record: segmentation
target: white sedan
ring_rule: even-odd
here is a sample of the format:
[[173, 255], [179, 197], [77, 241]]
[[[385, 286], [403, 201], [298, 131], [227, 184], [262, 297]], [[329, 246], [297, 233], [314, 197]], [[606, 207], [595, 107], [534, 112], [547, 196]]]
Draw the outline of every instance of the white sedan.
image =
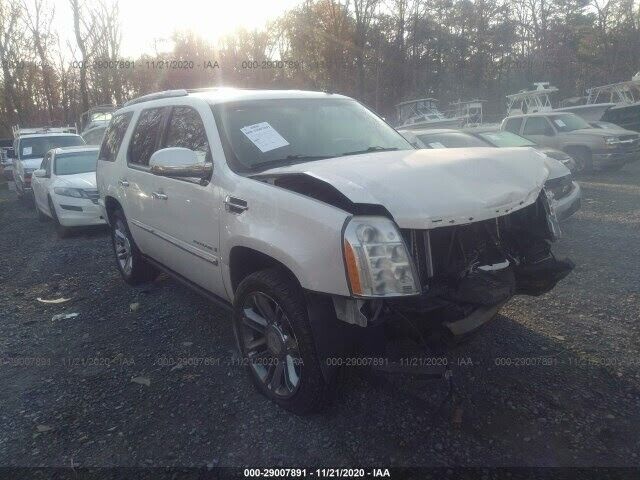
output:
[[55, 222], [58, 234], [63, 237], [68, 233], [69, 227], [106, 224], [98, 205], [98, 193], [96, 183], [96, 164], [99, 151], [99, 147], [80, 146], [57, 148], [49, 151], [44, 158], [39, 169], [33, 172], [32, 185], [34, 196], [34, 204], [40, 220], [44, 220], [50, 217]]

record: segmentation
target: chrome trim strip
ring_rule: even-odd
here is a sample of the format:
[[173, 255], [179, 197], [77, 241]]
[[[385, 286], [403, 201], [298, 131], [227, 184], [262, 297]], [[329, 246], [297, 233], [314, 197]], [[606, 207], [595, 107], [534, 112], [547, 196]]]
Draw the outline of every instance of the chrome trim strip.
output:
[[190, 254], [194, 255], [216, 266], [219, 264], [219, 258], [216, 256], [200, 250], [189, 245], [185, 245], [184, 242], [162, 232], [157, 231], [151, 227], [137, 220], [129, 220], [132, 224], [147, 232], [152, 234]]

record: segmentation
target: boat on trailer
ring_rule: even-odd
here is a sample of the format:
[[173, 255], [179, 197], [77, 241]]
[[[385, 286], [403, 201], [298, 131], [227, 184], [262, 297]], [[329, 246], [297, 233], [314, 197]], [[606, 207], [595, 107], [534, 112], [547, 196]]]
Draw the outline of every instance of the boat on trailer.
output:
[[400, 129], [405, 128], [435, 128], [458, 127], [462, 119], [458, 117], [448, 117], [439, 110], [437, 105], [438, 101], [433, 98], [423, 98], [402, 102], [396, 105], [397, 123], [396, 128]]
[[483, 122], [483, 106], [486, 102], [486, 100], [476, 99], [460, 101], [450, 103], [451, 110], [449, 116], [456, 117], [460, 119], [458, 126], [463, 127], [471, 127], [481, 125]]

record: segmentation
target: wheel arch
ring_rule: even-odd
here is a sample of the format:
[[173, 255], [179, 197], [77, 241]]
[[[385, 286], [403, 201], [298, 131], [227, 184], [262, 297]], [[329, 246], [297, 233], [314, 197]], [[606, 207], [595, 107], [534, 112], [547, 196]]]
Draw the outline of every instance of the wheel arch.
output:
[[275, 258], [272, 254], [268, 254], [262, 251], [252, 247], [242, 245], [238, 245], [231, 248], [229, 255], [228, 265], [229, 271], [229, 283], [231, 296], [235, 295], [236, 290], [241, 281], [248, 276], [258, 271], [270, 268], [279, 268], [285, 272], [301, 286], [301, 281], [291, 268], [286, 265], [284, 259]]
[[112, 217], [114, 212], [119, 209], [123, 210], [122, 206], [119, 201], [115, 198], [111, 196], [105, 196], [104, 202], [106, 215], [107, 215], [107, 220], [110, 225], [112, 224]]

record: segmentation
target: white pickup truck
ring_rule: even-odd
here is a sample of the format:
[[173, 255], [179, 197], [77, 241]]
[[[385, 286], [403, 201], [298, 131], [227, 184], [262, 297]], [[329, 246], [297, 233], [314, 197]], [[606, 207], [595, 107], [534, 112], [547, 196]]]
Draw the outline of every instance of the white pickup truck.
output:
[[258, 389], [277, 403], [297, 413], [315, 410], [325, 404], [332, 391], [338, 359], [357, 354], [364, 358], [384, 346], [383, 325], [408, 319], [422, 331], [452, 338], [465, 337], [493, 318], [502, 304], [515, 294], [539, 295], [553, 288], [574, 267], [570, 261], [556, 260], [549, 248], [560, 232], [544, 183], [549, 173], [540, 154], [528, 149], [475, 149], [417, 150], [378, 116], [353, 99], [336, 94], [296, 91], [262, 91], [221, 88], [194, 91], [178, 90], [156, 93], [132, 100], [114, 114], [103, 141], [97, 167], [98, 201], [111, 227], [116, 263], [124, 279], [131, 284], [152, 280], [161, 269], [210, 298], [232, 306], [233, 325], [240, 352]]

